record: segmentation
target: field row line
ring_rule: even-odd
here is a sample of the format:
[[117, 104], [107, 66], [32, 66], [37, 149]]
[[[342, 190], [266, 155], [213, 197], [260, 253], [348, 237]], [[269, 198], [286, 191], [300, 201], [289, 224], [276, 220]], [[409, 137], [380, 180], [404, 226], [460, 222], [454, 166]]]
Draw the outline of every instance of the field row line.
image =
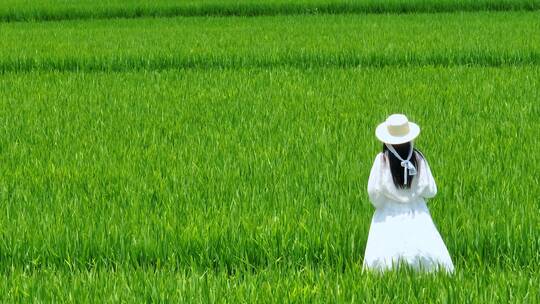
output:
[[181, 17], [214, 16], [218, 17], [237, 16], [251, 17], [256, 16], [342, 14], [401, 14], [424, 13], [470, 12], [479, 11], [535, 11], [540, 10], [540, 0], [518, 0], [510, 1], [506, 0], [478, 1], [441, 1], [435, 0], [419, 1], [379, 1], [375, 2], [367, 1], [350, 2], [290, 3], [221, 3], [199, 4], [150, 5], [100, 6], [41, 7], [27, 8], [0, 7], [0, 22], [53, 21], [85, 19], [139, 18], [146, 17]]
[[190, 57], [176, 56], [161, 56], [147, 57], [141, 56], [109, 58], [16, 58], [0, 60], [0, 73], [42, 71], [70, 71], [74, 72], [113, 71], [162, 70], [187, 69], [207, 69], [264, 68], [278, 68], [282, 67], [303, 68], [347, 68], [370, 67], [374, 68], [393, 67], [437, 66], [442, 67], [467, 66], [484, 67], [533, 66], [540, 65], [540, 53], [533, 51], [527, 53], [514, 54], [508, 53], [477, 52], [448, 54], [444, 53], [420, 54], [359, 54], [355, 55], [333, 54], [286, 54], [267, 57], [250, 56], [194, 56]]

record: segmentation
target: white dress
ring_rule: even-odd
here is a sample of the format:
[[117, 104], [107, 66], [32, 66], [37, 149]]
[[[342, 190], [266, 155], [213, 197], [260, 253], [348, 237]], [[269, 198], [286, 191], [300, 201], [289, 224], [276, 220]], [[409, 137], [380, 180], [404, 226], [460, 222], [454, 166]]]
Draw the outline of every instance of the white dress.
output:
[[454, 267], [447, 249], [431, 218], [425, 199], [434, 197], [437, 192], [437, 188], [428, 164], [421, 156], [417, 166], [417, 173], [412, 182], [410, 189], [399, 189], [394, 184], [390, 170], [388, 157], [381, 152], [375, 159], [368, 182], [368, 191], [369, 197], [376, 210], [373, 216], [369, 233], [364, 260], [364, 269], [387, 270], [397, 266], [402, 263], [406, 263], [414, 269], [428, 271], [442, 269], [453, 273]]

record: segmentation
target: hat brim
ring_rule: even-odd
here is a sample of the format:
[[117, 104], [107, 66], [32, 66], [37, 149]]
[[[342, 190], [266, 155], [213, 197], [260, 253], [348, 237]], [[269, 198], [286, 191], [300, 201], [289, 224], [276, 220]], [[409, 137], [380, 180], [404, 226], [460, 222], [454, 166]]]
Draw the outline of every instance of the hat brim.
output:
[[415, 139], [420, 133], [420, 128], [416, 123], [409, 122], [409, 132], [402, 136], [394, 136], [389, 133], [385, 121], [377, 127], [375, 132], [376, 136], [381, 142], [394, 145], [397, 144], [401, 144], [409, 142]]

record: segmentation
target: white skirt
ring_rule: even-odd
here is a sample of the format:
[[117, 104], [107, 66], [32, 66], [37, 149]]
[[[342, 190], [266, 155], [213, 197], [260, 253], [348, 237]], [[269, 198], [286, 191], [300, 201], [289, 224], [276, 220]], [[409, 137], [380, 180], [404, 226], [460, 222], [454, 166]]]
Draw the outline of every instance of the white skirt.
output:
[[450, 255], [440, 235], [433, 222], [425, 201], [421, 200], [415, 203], [403, 204], [393, 202], [385, 204], [384, 208], [376, 210], [371, 223], [364, 260], [364, 268], [383, 271], [392, 269], [402, 263], [407, 264], [414, 269], [428, 272], [441, 269], [453, 273], [454, 267]]

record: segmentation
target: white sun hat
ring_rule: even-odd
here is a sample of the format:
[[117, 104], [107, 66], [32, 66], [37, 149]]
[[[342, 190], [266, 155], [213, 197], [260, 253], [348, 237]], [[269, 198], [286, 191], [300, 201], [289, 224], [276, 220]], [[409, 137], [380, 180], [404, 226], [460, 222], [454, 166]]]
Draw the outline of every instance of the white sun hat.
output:
[[376, 129], [375, 135], [381, 142], [392, 145], [401, 144], [412, 141], [419, 135], [420, 131], [420, 127], [416, 124], [408, 121], [407, 117], [402, 114], [393, 114], [388, 117], [385, 122], [381, 123]]

